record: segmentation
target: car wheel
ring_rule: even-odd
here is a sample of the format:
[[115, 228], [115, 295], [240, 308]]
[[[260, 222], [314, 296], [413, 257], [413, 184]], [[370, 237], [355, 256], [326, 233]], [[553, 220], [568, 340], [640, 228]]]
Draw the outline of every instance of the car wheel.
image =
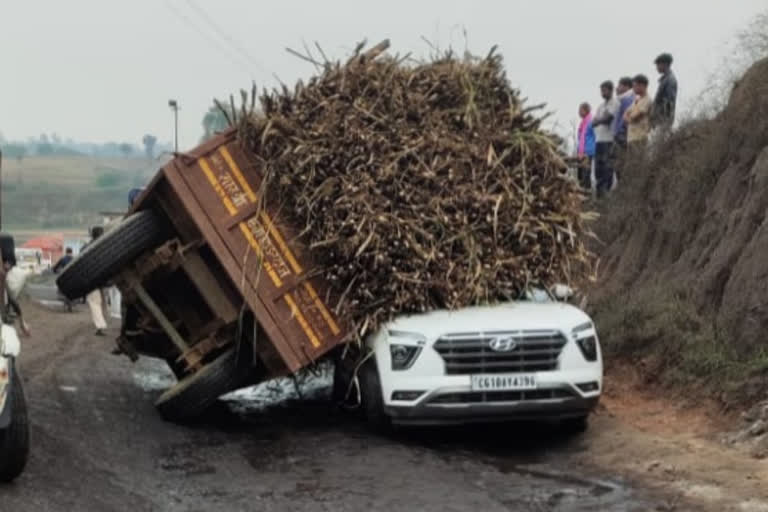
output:
[[183, 422], [201, 414], [212, 405], [222, 395], [234, 390], [246, 380], [250, 365], [250, 359], [243, 353], [238, 353], [237, 349], [233, 348], [227, 351], [195, 372], [186, 376], [160, 396], [155, 403], [157, 409], [165, 420], [175, 422]]
[[572, 418], [568, 418], [561, 421], [560, 424], [561, 430], [567, 435], [576, 435], [584, 433], [588, 430], [588, 415], [585, 415]]
[[360, 405], [358, 393], [354, 386], [351, 390], [350, 387], [355, 376], [355, 370], [360, 360], [360, 351], [354, 347], [348, 346], [336, 351], [333, 357], [334, 368], [332, 392], [332, 401], [343, 408], [356, 408]]
[[381, 433], [389, 432], [392, 427], [391, 419], [387, 415], [384, 409], [383, 393], [378, 372], [374, 358], [370, 358], [360, 369], [359, 377], [361, 389], [362, 407], [368, 424], [375, 430]]
[[334, 363], [334, 368], [332, 390], [332, 401], [336, 404], [343, 405], [346, 401], [346, 397], [349, 384], [349, 380], [340, 360], [336, 360]]
[[167, 232], [163, 223], [157, 214], [150, 210], [145, 210], [132, 215], [94, 241], [64, 269], [56, 282], [60, 291], [70, 299], [76, 299], [84, 296], [91, 291], [104, 285], [124, 267], [145, 251], [155, 248], [167, 239]]
[[29, 452], [29, 433], [26, 400], [18, 372], [13, 371], [10, 389], [11, 411], [12, 416], [10, 424], [4, 429], [0, 429], [0, 482], [10, 482], [20, 475], [26, 465]]

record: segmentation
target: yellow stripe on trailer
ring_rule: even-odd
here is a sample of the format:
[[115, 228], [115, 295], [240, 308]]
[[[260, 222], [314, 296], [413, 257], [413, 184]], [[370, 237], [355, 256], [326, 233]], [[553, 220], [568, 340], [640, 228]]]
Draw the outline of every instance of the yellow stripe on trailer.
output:
[[285, 301], [291, 310], [293, 315], [297, 320], [303, 331], [304, 331], [311, 343], [315, 348], [319, 348], [321, 344], [305, 317], [298, 307], [290, 293], [283, 296]]
[[228, 212], [233, 215], [238, 211], [221, 186], [205, 158], [200, 158], [197, 163], [203, 171], [211, 185], [219, 196]]

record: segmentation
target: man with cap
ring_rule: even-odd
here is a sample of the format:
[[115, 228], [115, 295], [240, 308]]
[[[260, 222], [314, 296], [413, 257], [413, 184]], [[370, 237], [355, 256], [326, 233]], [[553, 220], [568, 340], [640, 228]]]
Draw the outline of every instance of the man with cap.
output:
[[669, 129], [674, 122], [678, 88], [678, 83], [675, 75], [671, 69], [673, 58], [671, 54], [667, 53], [663, 53], [656, 58], [655, 62], [657, 70], [660, 74], [659, 85], [656, 94], [653, 106], [652, 122], [654, 127], [659, 127], [663, 129]]

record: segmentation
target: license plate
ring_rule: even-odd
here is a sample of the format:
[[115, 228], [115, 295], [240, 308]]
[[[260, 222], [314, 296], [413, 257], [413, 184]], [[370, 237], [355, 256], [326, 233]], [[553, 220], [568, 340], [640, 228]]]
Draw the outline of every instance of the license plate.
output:
[[471, 386], [473, 391], [501, 391], [532, 390], [537, 388], [535, 375], [525, 374], [499, 374], [495, 375], [475, 375], [471, 376]]

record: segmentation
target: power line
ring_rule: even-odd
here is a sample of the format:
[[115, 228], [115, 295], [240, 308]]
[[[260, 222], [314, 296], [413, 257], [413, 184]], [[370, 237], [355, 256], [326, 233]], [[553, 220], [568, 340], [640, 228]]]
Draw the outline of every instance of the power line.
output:
[[193, 0], [186, 0], [188, 5], [223, 39], [236, 51], [249, 62], [253, 65], [259, 68], [263, 72], [268, 73], [268, 70], [256, 59], [235, 39], [225, 30], [220, 25], [214, 21], [210, 15]]
[[230, 62], [236, 65], [238, 70], [242, 70], [243, 66], [249, 67], [250, 63], [243, 60], [241, 56], [234, 54], [219, 40], [212, 36], [188, 16], [174, 6], [170, 0], [165, 0], [164, 4], [173, 14], [185, 24], [192, 28], [205, 40], [228, 58]]

